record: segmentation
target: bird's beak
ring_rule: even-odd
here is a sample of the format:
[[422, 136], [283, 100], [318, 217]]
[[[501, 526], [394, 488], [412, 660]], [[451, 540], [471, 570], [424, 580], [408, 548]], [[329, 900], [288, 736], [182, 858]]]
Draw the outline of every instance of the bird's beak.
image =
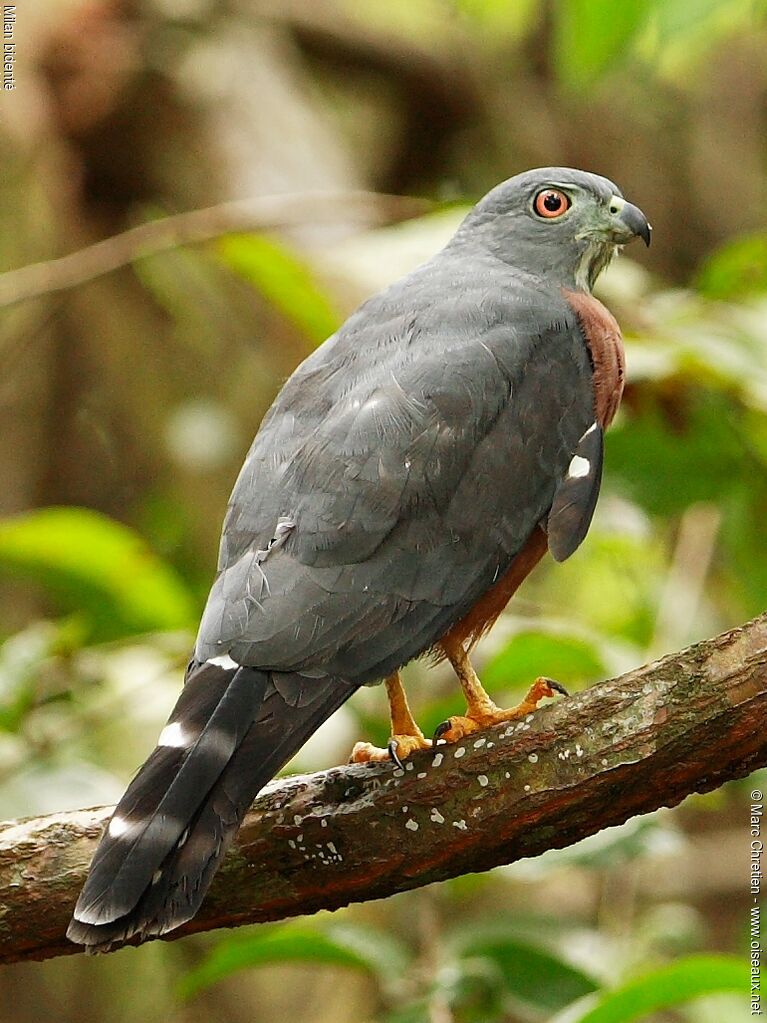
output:
[[613, 218], [614, 229], [617, 240], [621, 243], [627, 242], [637, 236], [642, 238], [646, 245], [650, 246], [652, 228], [642, 211], [636, 206], [617, 196], [613, 196], [610, 203], [610, 212]]

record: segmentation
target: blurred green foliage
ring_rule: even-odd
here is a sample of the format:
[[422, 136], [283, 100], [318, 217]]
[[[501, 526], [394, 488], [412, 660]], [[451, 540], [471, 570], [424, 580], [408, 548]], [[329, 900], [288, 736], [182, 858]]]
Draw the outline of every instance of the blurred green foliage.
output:
[[189, 628], [195, 623], [195, 609], [185, 584], [168, 565], [152, 554], [140, 537], [129, 528], [87, 508], [45, 508], [0, 522], [0, 571], [16, 577], [24, 576], [46, 587], [62, 609], [77, 613], [83, 620], [89, 641], [105, 641], [144, 632]]
[[218, 245], [223, 260], [247, 280], [278, 310], [318, 345], [337, 329], [342, 319], [324, 290], [317, 283], [306, 263], [288, 248], [271, 238], [253, 235], [229, 236]]
[[[747, 40], [764, 40], [764, 5], [749, 0], [393, 0], [335, 7], [327, 23], [299, 19], [293, 36], [283, 37], [260, 14], [221, 12], [220, 36], [205, 13], [206, 4], [147, 3], [142, 15], [151, 58], [135, 88], [126, 91], [118, 78], [135, 27], [110, 36], [108, 19], [77, 37], [100, 88], [89, 94], [62, 73], [37, 108], [62, 103], [56, 125], [68, 147], [56, 155], [80, 174], [98, 232], [121, 222], [110, 205], [123, 188], [130, 217], [194, 201], [199, 184], [160, 198], [166, 170], [174, 183], [193, 181], [195, 139], [181, 153], [163, 147], [165, 129], [184, 121], [205, 91], [192, 73], [194, 51], [206, 39], [214, 58], [204, 60], [207, 89], [210, 66], [231, 69], [226, 88], [236, 88], [236, 46], [264, 33], [255, 104], [307, 91], [327, 98], [327, 123], [267, 116], [268, 136], [295, 148], [337, 118], [371, 178], [387, 158], [413, 186], [442, 201], [496, 180], [512, 163], [542, 152], [546, 162], [624, 164], [648, 194], [631, 194], [655, 223], [663, 276], [653, 277], [622, 258], [600, 286], [605, 301], [625, 326], [629, 388], [608, 440], [603, 495], [587, 542], [566, 565], [541, 565], [476, 653], [483, 680], [499, 699], [511, 699], [544, 672], [577, 688], [737, 623], [767, 606], [767, 236], [742, 191], [757, 175], [739, 147], [761, 104], [748, 98], [754, 65], [723, 74]], [[213, 451], [185, 461], [156, 455], [167, 444], [167, 424], [190, 395], [238, 420], [235, 448], [257, 425], [258, 417], [297, 358], [330, 334], [344, 317], [340, 311], [429, 254], [451, 216], [424, 217], [400, 228], [367, 231], [355, 248], [331, 238], [303, 249], [269, 235], [239, 234], [204, 246], [137, 258], [124, 292], [86, 290], [58, 305], [18, 309], [4, 342], [12, 356], [0, 392], [11, 390], [19, 357], [33, 351], [31, 377], [52, 389], [52, 446], [72, 457], [65, 465], [108, 516], [69, 499], [69, 480], [59, 481], [56, 499], [0, 521], [0, 575], [7, 594], [0, 634], [0, 809], [5, 817], [113, 800], [149, 749], [178, 689], [215, 551], [215, 531], [237, 466]], [[300, 1020], [375, 1019], [376, 1023], [742, 1023], [748, 1016], [744, 893], [720, 865], [722, 844], [731, 833], [742, 835], [746, 783], [690, 802], [679, 811], [630, 821], [565, 851], [337, 915], [154, 947], [87, 964], [73, 960], [31, 967], [19, 976], [15, 1006], [33, 989], [58, 1019], [269, 1019], [262, 1000], [299, 990]], [[299, 763], [307, 769], [342, 760], [356, 733], [382, 743], [389, 734], [382, 693], [362, 692], [334, 719], [339, 730]], [[178, 75], [182, 97], [161, 120], [149, 101], [140, 114], [159, 150], [124, 129], [125, 110], [89, 135], [87, 109], [65, 109], [67, 92], [97, 111], [113, 95], [138, 98], [157, 81], [156, 103]], [[408, 668], [408, 690], [427, 733], [460, 705], [454, 680], [444, 666]], [[8, 265], [33, 260], [40, 205], [5, 196], [0, 246]], [[78, 431], [64, 433], [68, 392], [84, 380], [77, 430], [105, 423], [82, 466]], [[110, 477], [111, 430], [141, 420], [133, 450]], [[28, 183], [24, 160], [11, 163], [23, 196], [77, 191], [49, 188], [50, 167]], [[381, 111], [406, 92], [413, 120], [398, 138]], [[465, 100], [447, 147], [429, 132], [453, 99]], [[50, 320], [60, 324], [62, 355], [48, 381], [43, 358]], [[424, 166], [436, 151], [442, 176], [433, 170], [409, 180], [401, 166], [409, 143]], [[291, 74], [298, 44], [316, 47], [315, 63]], [[96, 338], [79, 363], [69, 354], [76, 338]], [[126, 313], [133, 308], [152, 309], [139, 334]], [[209, 439], [224, 418], [200, 415], [201, 432]], [[137, 963], [151, 965], [148, 995], [141, 997]], [[126, 154], [148, 149], [144, 165], [122, 167]], [[55, 229], [45, 236], [43, 256], [59, 251]], [[23, 206], [36, 214], [24, 234], [17, 224]], [[47, 494], [52, 484], [18, 486], [19, 493]], [[370, 78], [344, 80], [351, 68], [367, 67]], [[69, 223], [73, 248], [88, 225]], [[399, 187], [402, 177], [378, 178], [377, 188]], [[359, 93], [361, 111], [351, 114], [348, 93]], [[77, 53], [71, 35], [54, 52]], [[123, 40], [116, 49], [98, 50], [98, 40]], [[321, 283], [329, 263], [337, 290]]]

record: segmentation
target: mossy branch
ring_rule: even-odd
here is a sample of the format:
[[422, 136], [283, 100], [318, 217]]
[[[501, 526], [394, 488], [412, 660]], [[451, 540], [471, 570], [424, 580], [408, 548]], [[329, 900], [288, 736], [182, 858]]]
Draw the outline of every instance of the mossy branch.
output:
[[[272, 783], [257, 799], [197, 918], [169, 936], [170, 940], [192, 932], [286, 918], [382, 897], [474, 871], [482, 871], [570, 844], [601, 830], [742, 776], [767, 763], [767, 614], [743, 626], [542, 709], [524, 721], [494, 729], [463, 743], [415, 755], [402, 773], [388, 764], [349, 766]], [[35, 960], [77, 952], [63, 934], [108, 810], [103, 807], [8, 823], [0, 827], [0, 962]]]

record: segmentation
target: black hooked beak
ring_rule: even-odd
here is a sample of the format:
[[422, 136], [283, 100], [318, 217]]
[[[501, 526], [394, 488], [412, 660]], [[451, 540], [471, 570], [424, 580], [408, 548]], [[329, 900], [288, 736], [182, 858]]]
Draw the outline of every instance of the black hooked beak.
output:
[[618, 215], [618, 219], [636, 236], [641, 237], [647, 246], [650, 247], [652, 228], [642, 211], [636, 206], [628, 202], [624, 202]]

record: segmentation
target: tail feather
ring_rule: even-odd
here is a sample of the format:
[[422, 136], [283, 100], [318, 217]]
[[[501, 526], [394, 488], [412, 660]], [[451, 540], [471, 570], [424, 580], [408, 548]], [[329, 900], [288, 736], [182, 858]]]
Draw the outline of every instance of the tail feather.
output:
[[106, 948], [139, 932], [142, 936], [166, 933], [192, 917], [199, 907], [216, 870], [255, 795], [355, 689], [340, 680], [263, 672], [251, 668], [225, 669], [208, 663], [192, 673], [162, 735], [178, 743], [193, 731], [189, 723], [208, 711], [209, 717], [196, 739], [186, 746], [158, 746], [119, 803], [103, 837], [67, 933], [70, 939], [94, 949]]

